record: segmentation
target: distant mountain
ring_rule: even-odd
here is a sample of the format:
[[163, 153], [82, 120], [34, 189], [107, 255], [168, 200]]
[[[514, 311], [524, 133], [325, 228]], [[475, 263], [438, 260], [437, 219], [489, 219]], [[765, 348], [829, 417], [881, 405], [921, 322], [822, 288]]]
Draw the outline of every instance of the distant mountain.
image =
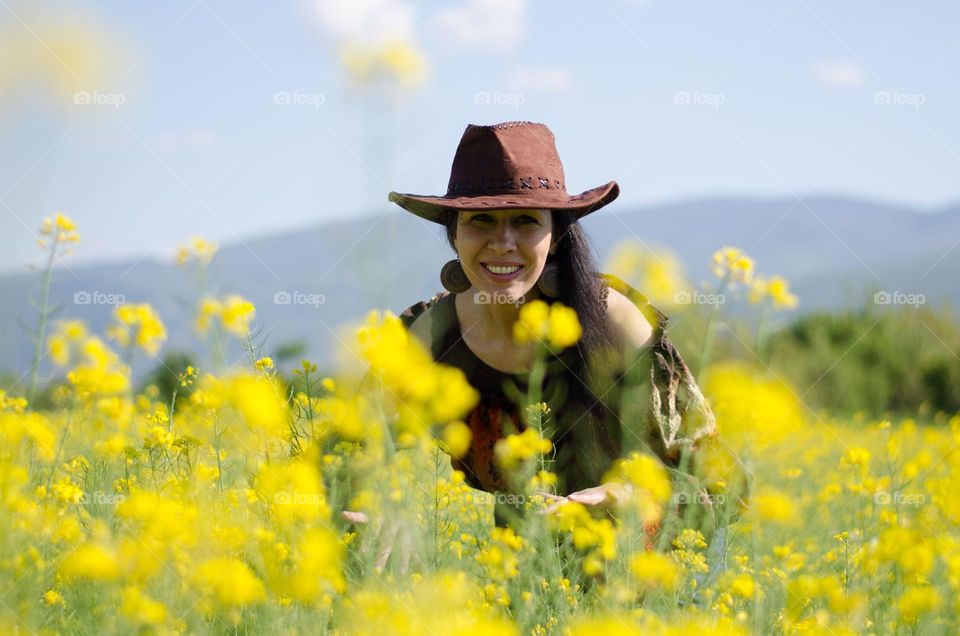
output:
[[[715, 198], [626, 210], [615, 204], [583, 220], [601, 263], [620, 240], [639, 237], [645, 244], [668, 247], [676, 253], [692, 281], [707, 277], [711, 253], [722, 245], [734, 245], [749, 251], [761, 272], [786, 276], [801, 299], [800, 311], [861, 305], [873, 291], [924, 293], [928, 301], [960, 304], [960, 204], [932, 214], [855, 199], [821, 197], [804, 200]], [[269, 352], [285, 342], [306, 341], [310, 358], [322, 364], [331, 363], [336, 347], [350, 341], [337, 334], [338, 326], [361, 319], [371, 308], [389, 308], [396, 313], [441, 289], [438, 278], [441, 265], [453, 256], [441, 227], [396, 209], [357, 220], [318, 225], [222, 247], [208, 270], [216, 293], [240, 293], [257, 306], [256, 323], [263, 331]], [[190, 273], [174, 264], [146, 259], [56, 270], [51, 300], [61, 305], [61, 316], [81, 319], [100, 334], [109, 322], [112, 306], [95, 303], [107, 294], [123, 295], [127, 302], [151, 302], [164, 320], [171, 336], [163, 349], [201, 349], [192, 330], [196, 292]], [[37, 310], [28, 302], [36, 293], [39, 275], [32, 273], [0, 276], [0, 290], [7, 309], [0, 318], [0, 370], [23, 372], [31, 361], [31, 342], [18, 321], [34, 324]]]

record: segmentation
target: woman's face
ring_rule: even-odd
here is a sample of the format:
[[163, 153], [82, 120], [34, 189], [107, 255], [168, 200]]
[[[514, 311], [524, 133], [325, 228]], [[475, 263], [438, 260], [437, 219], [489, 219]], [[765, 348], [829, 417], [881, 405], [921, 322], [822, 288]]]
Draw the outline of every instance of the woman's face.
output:
[[556, 250], [551, 247], [552, 233], [552, 216], [549, 210], [533, 209], [459, 211], [454, 244], [467, 277], [477, 291], [485, 291], [491, 294], [490, 302], [514, 302], [529, 292], [535, 285], [545, 265], [548, 255]]

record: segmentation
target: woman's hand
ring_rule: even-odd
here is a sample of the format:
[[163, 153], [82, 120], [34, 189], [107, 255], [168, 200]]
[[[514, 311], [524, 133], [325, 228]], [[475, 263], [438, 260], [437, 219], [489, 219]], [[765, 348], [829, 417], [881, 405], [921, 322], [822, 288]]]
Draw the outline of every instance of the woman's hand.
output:
[[613, 482], [578, 491], [565, 496], [560, 496], [543, 492], [537, 493], [552, 502], [548, 507], [541, 511], [541, 514], [548, 514], [556, 512], [569, 501], [580, 503], [588, 507], [603, 509], [620, 506], [628, 501], [632, 492], [632, 485]]

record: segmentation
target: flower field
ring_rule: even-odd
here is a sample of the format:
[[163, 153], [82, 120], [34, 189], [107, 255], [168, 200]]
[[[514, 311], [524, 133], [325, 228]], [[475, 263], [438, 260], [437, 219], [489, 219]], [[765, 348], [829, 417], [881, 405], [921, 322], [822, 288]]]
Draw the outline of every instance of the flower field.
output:
[[[804, 407], [803, 393], [761, 366], [713, 359], [700, 378], [724, 439], [746, 468], [750, 492], [729, 517], [680, 514], [731, 502], [735, 471], [709, 452], [697, 491], [677, 490], [681, 478], [648, 453], [632, 452], [610, 470], [605, 480], [629, 490], [630, 496], [610, 513], [552, 496], [551, 440], [533, 426], [498, 443], [496, 459], [513, 477], [519, 520], [509, 529], [493, 525], [494, 495], [470, 489], [448, 459], [465, 453], [471, 434], [461, 420], [478, 398], [460, 370], [439, 366], [393, 314], [371, 312], [350, 343], [363, 362], [363, 372], [323, 375], [307, 360], [285, 375], [270, 357], [253, 355], [254, 306], [241, 297], [205, 298], [197, 307], [197, 329], [209, 336], [214, 370], [187, 367], [168, 394], [154, 386], [135, 391], [129, 370], [133, 356], [155, 356], [167, 336], [162, 320], [149, 305], [119, 305], [113, 326], [102, 336], [69, 319], [48, 325], [43, 303], [36, 355], [61, 369], [66, 382], [52, 391], [53, 408], [35, 410], [36, 369], [0, 395], [0, 625], [2, 633], [538, 634], [957, 634], [960, 630], [960, 415], [938, 414], [873, 421], [863, 415], [842, 419]], [[575, 313], [532, 302], [523, 308], [516, 338], [556, 348], [568, 347], [581, 336]], [[714, 264], [719, 293], [750, 282], [753, 263], [733, 249], [717, 252]], [[77, 236], [71, 221], [59, 215], [42, 228], [50, 265]], [[777, 307], [797, 304], [779, 277], [758, 278], [750, 294]], [[201, 272], [216, 250], [201, 240], [183, 249], [179, 261]], [[228, 338], [248, 346], [247, 362], [228, 368], [221, 364]], [[527, 409], [534, 424], [550, 413], [534, 398]]]

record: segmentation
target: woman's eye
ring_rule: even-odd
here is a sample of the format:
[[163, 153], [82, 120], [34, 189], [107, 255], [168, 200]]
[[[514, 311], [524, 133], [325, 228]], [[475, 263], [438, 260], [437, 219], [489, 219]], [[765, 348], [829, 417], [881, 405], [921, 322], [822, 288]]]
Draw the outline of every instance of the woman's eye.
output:
[[473, 221], [483, 222], [487, 222], [491, 220], [492, 220], [490, 216], [485, 214], [483, 215], [477, 215], [473, 217], [472, 218]]
[[525, 215], [520, 217], [519, 216], [518, 222], [523, 223], [532, 223], [539, 224], [539, 222], [534, 218], [530, 216]]

